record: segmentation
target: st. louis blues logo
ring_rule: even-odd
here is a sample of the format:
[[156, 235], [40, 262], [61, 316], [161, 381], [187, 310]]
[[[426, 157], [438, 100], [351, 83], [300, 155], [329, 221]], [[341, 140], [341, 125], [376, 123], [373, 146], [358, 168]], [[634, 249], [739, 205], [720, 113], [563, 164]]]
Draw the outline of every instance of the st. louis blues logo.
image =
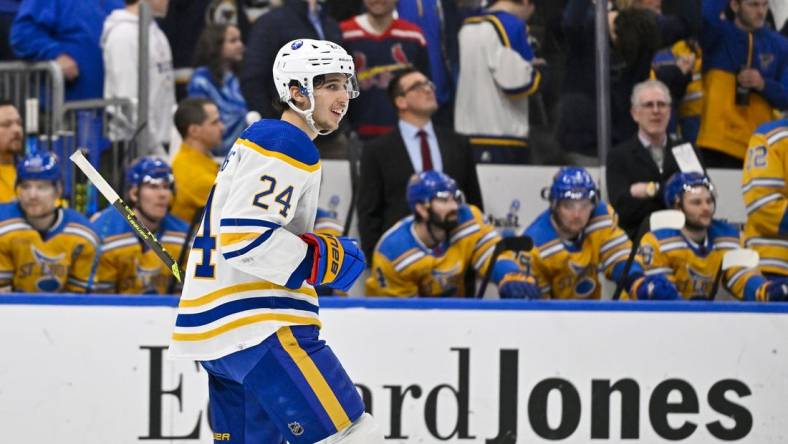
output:
[[596, 282], [591, 275], [595, 269], [588, 264], [583, 265], [575, 263], [571, 261], [569, 263], [569, 267], [573, 274], [578, 277], [574, 289], [575, 296], [578, 298], [586, 298], [591, 296], [595, 290], [597, 285]]
[[160, 269], [158, 266], [151, 268], [147, 268], [137, 264], [136, 269], [136, 273], [141, 285], [141, 292], [144, 294], [158, 294], [157, 284], [157, 280], [160, 274]]
[[[442, 295], [449, 295], [456, 294], [459, 279], [462, 268], [460, 266], [456, 266], [446, 271], [433, 270], [431, 274], [434, 281], [439, 287], [438, 293]], [[429, 292], [433, 294], [435, 293]]]
[[687, 267], [688, 274], [691, 280], [692, 290], [692, 296], [702, 296], [704, 297], [710, 292], [712, 284], [712, 277], [705, 274], [692, 268], [689, 264]]
[[65, 274], [65, 267], [63, 261], [65, 257], [65, 252], [54, 256], [49, 256], [44, 253], [31, 244], [31, 251], [39, 268], [41, 277], [37, 279], [36, 284], [38, 289], [44, 292], [54, 292], [58, 290], [61, 284], [57, 276]]
[[642, 245], [638, 250], [644, 264], [648, 266], [652, 264], [655, 252], [653, 247], [649, 245]]

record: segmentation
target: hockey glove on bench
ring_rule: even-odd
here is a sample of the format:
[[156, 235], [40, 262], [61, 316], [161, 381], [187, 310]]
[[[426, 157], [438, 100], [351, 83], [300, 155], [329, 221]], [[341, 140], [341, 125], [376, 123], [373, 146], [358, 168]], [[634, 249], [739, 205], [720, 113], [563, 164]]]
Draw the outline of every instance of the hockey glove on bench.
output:
[[520, 272], [509, 272], [502, 277], [498, 284], [499, 296], [504, 299], [541, 299], [541, 292], [534, 279], [534, 278]]
[[634, 294], [638, 300], [675, 300], [680, 298], [680, 295], [674, 284], [665, 277], [660, 275], [653, 275], [651, 276], [643, 276], [634, 281], [630, 289], [630, 295]]
[[347, 292], [365, 268], [365, 256], [352, 239], [345, 237], [336, 237], [328, 234], [306, 233], [300, 237], [308, 244], [307, 259], [312, 258], [311, 271], [305, 282], [317, 287], [321, 285]]

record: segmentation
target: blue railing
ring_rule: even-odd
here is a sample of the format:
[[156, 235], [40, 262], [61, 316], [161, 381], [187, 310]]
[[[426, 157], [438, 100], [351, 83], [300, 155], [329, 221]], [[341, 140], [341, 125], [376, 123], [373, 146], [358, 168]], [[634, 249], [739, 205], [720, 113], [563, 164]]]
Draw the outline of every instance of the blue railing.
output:
[[[327, 298], [320, 299], [321, 307], [337, 309], [357, 308], [378, 309], [499, 310], [546, 311], [632, 312], [716, 312], [739, 313], [788, 313], [788, 303], [722, 302], [678, 301], [674, 302], [628, 301], [565, 301], [561, 300], [539, 301], [511, 300], [484, 300], [441, 298], [418, 298], [410, 299], [388, 298]], [[59, 305], [82, 306], [142, 306], [177, 307], [179, 298], [175, 296], [117, 295], [43, 294], [0, 294], [0, 305]]]

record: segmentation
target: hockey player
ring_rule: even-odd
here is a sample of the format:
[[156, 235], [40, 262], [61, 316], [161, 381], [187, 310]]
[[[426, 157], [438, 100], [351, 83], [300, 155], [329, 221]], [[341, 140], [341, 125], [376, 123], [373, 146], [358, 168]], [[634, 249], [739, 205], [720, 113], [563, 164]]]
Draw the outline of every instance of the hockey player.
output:
[[781, 119], [763, 125], [756, 130], [750, 141], [742, 177], [742, 190], [747, 213], [747, 219], [744, 229], [745, 247], [755, 249], [760, 254], [760, 271], [768, 277], [788, 277], [788, 186], [785, 181], [788, 176], [788, 119]]
[[[167, 266], [163, 264], [154, 251], [146, 247], [142, 240], [126, 221], [125, 217], [113, 208], [108, 208], [95, 215], [92, 219], [92, 227], [102, 240], [99, 257], [92, 286], [94, 292], [105, 293], [140, 294], [166, 294], [172, 275]], [[134, 210], [139, 220], [150, 230], [173, 257], [179, 257], [188, 232], [187, 224], [169, 213], [174, 184], [172, 171], [165, 161], [155, 157], [143, 157], [134, 162], [126, 171], [126, 182], [128, 202]]]
[[[543, 190], [543, 194], [550, 202], [550, 208], [541, 214], [523, 233], [533, 238], [534, 248], [520, 260], [535, 278], [543, 297], [557, 299], [601, 299], [598, 272], [603, 271], [606, 277], [615, 281], [621, 279], [632, 244], [626, 234], [618, 227], [616, 214], [610, 206], [599, 199], [599, 191], [589, 173], [582, 167], [563, 167], [554, 177], [551, 187]], [[623, 283], [631, 298], [644, 300], [675, 299], [679, 296], [675, 286], [662, 276], [644, 276], [641, 266], [635, 261]]]
[[352, 58], [339, 46], [331, 42], [305, 39], [289, 42], [278, 51], [273, 68], [274, 82], [284, 110], [281, 120], [259, 120], [244, 131], [226, 157], [207, 200], [203, 220], [193, 244], [185, 274], [185, 282], [170, 349], [173, 357], [200, 361], [209, 374], [209, 394], [215, 442], [242, 443], [383, 443], [383, 439], [370, 415], [364, 413], [364, 403], [332, 350], [318, 338], [320, 324], [315, 286], [324, 285], [346, 292], [365, 268], [365, 257], [350, 238], [313, 233], [321, 174], [319, 152], [312, 141], [319, 134], [334, 132], [347, 111], [349, 100], [357, 95]]
[[[714, 281], [726, 252], [740, 248], [739, 230], [724, 221], [713, 219], [716, 203], [713, 186], [707, 176], [699, 173], [676, 173], [667, 181], [664, 196], [666, 208], [674, 208], [682, 211], [687, 219], [682, 229], [661, 229], [647, 233], [641, 241], [640, 254], [647, 275], [663, 275], [672, 281], [685, 299], [707, 299], [714, 285]], [[732, 268], [724, 272], [724, 284], [736, 298], [749, 301], [784, 300], [788, 297], [788, 279], [768, 281], [757, 271], [740, 268]]]
[[511, 252], [507, 252], [493, 265], [489, 264], [496, 244], [501, 238], [493, 227], [483, 222], [483, 216], [477, 207], [463, 203], [461, 193], [453, 179], [441, 172], [433, 170], [419, 173], [411, 177], [407, 189], [408, 204], [413, 214], [403, 219], [385, 233], [377, 245], [373, 259], [371, 273], [365, 284], [367, 295], [408, 297], [423, 296], [472, 296], [473, 289], [464, 289], [464, 278], [469, 266], [481, 277], [485, 274], [489, 266], [494, 266], [490, 280], [497, 284], [502, 298], [534, 298], [540, 296], [534, 280], [520, 271]]
[[76, 211], [59, 207], [58, 202], [62, 194], [61, 172], [57, 157], [47, 152], [41, 152], [24, 157], [18, 164], [16, 172], [16, 192], [18, 200], [0, 205], [0, 274], [0, 291], [31, 292], [73, 292], [84, 293], [88, 287], [88, 280], [95, 257], [98, 238], [89, 226], [88, 220]]

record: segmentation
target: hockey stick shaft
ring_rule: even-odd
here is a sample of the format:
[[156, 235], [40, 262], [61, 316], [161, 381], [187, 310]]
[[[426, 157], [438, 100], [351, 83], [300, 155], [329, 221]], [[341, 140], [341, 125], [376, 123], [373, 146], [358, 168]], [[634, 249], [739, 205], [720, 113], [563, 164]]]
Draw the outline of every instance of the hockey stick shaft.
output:
[[152, 249], [171, 271], [174, 277], [181, 283], [181, 275], [178, 263], [172, 257], [159, 242], [156, 238], [138, 219], [134, 212], [120, 197], [84, 156], [80, 150], [76, 150], [70, 157], [70, 158], [95, 186], [99, 191], [112, 205], [112, 206], [124, 216], [127, 222], [148, 247]]

